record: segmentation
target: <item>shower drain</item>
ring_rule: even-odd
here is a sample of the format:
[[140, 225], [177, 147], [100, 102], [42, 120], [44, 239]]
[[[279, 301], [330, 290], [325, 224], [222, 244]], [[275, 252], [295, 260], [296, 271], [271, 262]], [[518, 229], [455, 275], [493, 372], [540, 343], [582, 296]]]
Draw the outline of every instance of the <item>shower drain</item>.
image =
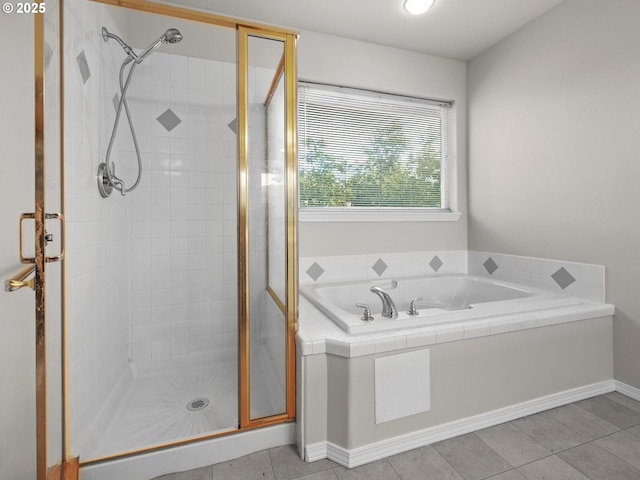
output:
[[196, 398], [196, 399], [189, 401], [186, 406], [187, 410], [192, 411], [199, 411], [205, 409], [209, 404], [209, 400], [205, 398]]

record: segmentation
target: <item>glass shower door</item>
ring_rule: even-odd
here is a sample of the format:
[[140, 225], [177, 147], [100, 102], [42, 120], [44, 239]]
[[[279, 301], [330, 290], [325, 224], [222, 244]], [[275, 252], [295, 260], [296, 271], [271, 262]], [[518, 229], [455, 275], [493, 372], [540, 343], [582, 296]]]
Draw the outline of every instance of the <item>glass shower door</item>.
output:
[[247, 171], [245, 177], [241, 177], [241, 190], [244, 194], [246, 218], [240, 222], [247, 226], [243, 236], [245, 259], [244, 271], [248, 274], [245, 285], [247, 294], [242, 304], [244, 323], [246, 356], [245, 401], [248, 409], [240, 424], [249, 424], [261, 419], [294, 415], [287, 385], [294, 364], [288, 345], [293, 333], [291, 304], [295, 297], [287, 290], [289, 257], [292, 247], [288, 241], [288, 221], [291, 210], [288, 186], [292, 174], [287, 170], [291, 152], [288, 147], [289, 134], [286, 95], [287, 80], [285, 40], [246, 35], [247, 69], [245, 79], [247, 135], [240, 147], [246, 149], [241, 158], [241, 170]]

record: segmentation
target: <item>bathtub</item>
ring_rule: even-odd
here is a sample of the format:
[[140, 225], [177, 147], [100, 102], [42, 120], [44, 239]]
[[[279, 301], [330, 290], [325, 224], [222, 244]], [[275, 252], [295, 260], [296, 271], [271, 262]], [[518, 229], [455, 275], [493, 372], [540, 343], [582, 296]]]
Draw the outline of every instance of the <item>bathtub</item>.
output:
[[[614, 306], [595, 299], [599, 297], [587, 288], [570, 288], [577, 296], [564, 294], [553, 278], [543, 283], [556, 290], [545, 290], [480, 276], [453, 273], [363, 281], [301, 285], [297, 336], [297, 363], [302, 381], [298, 383], [298, 447], [308, 462], [327, 458], [349, 469], [386, 457], [614, 390], [612, 341]], [[382, 302], [370, 289], [374, 285], [386, 290], [395, 302], [399, 314], [397, 319], [381, 318]], [[363, 309], [355, 307], [356, 302], [369, 304], [375, 320], [362, 322]], [[412, 298], [424, 297], [416, 306], [419, 314], [412, 317], [406, 313]], [[553, 263], [547, 271], [556, 272], [560, 266]]]
[[[460, 274], [443, 274], [438, 275], [379, 280], [306, 285], [300, 287], [300, 293], [318, 308], [346, 333], [355, 335], [373, 333], [390, 330], [447, 324], [502, 315], [507, 315], [580, 304], [586, 301], [571, 296], [472, 275]], [[395, 302], [399, 316], [394, 319], [381, 317], [382, 301], [370, 290], [374, 285], [383, 288]], [[362, 321], [363, 309], [356, 307], [357, 302], [369, 305], [374, 321]], [[423, 296], [416, 304], [417, 315], [408, 315], [410, 300]]]

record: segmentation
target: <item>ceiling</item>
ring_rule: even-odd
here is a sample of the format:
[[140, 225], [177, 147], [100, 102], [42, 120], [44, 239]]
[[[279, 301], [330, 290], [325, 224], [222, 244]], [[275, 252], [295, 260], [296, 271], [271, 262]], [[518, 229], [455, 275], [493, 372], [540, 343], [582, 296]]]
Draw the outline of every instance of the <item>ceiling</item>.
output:
[[465, 61], [472, 58], [565, 0], [436, 0], [434, 7], [425, 14], [417, 17], [407, 14], [402, 7], [402, 0], [166, 0], [171, 4], [192, 7], [225, 15], [293, 29], [297, 31], [307, 30]]

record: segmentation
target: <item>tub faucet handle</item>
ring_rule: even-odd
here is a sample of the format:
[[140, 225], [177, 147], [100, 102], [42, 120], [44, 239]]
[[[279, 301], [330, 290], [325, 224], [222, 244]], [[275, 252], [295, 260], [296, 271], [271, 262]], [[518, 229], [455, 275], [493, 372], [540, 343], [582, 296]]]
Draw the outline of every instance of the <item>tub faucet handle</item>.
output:
[[358, 303], [357, 302], [356, 307], [360, 308], [364, 308], [363, 317], [362, 315], [361, 320], [369, 322], [374, 320], [373, 314], [372, 316], [369, 306], [366, 304]]
[[415, 298], [411, 300], [409, 309], [407, 312], [408, 315], [415, 316], [419, 314], [419, 313], [416, 309], [416, 302], [423, 300], [422, 296]]

